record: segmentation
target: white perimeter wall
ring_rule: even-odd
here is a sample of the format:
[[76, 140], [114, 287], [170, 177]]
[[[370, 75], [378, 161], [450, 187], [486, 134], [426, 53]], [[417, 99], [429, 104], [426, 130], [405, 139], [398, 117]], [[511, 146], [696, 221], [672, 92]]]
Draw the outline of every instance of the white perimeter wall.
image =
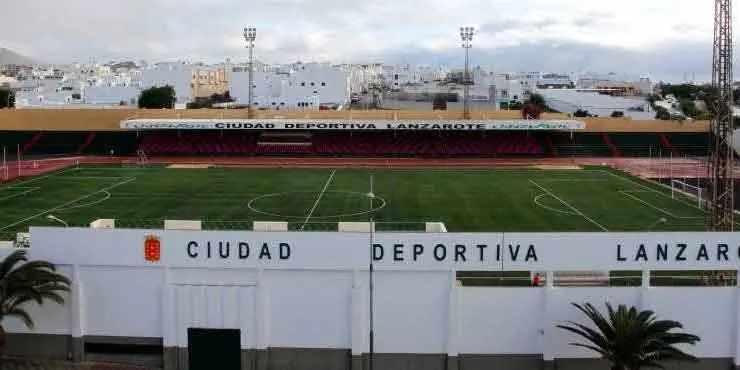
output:
[[[36, 329], [30, 332], [16, 319], [6, 319], [4, 323], [7, 332], [139, 337], [164, 337], [166, 346], [187, 346], [187, 327], [241, 328], [243, 348], [290, 347], [323, 348], [351, 348], [356, 354], [368, 351], [368, 317], [367, 271], [217, 270], [98, 267], [77, 267], [76, 290], [68, 305], [60, 306], [50, 303], [30, 309], [36, 321]], [[740, 314], [737, 288], [563, 288], [559, 287], [525, 288], [457, 287], [450, 272], [415, 271], [411, 272], [383, 271], [375, 273], [375, 325], [376, 351], [396, 353], [544, 354], [546, 358], [594, 357], [592, 353], [567, 345], [577, 338], [553, 326], [570, 319], [581, 323], [583, 319], [570, 302], [591, 302], [600, 306], [606, 301], [654, 309], [662, 316], [681, 321], [688, 330], [701, 336], [702, 341], [690, 351], [702, 357], [735, 357], [737, 318]], [[71, 266], [62, 266], [61, 271], [73, 275]]]
[[[60, 269], [74, 280], [74, 289], [66, 306], [48, 305], [30, 309], [36, 319], [35, 333], [145, 337], [163, 337], [165, 346], [187, 346], [186, 328], [190, 327], [241, 328], [243, 348], [292, 347], [323, 348], [350, 348], [355, 355], [368, 351], [369, 314], [368, 271], [361, 267], [288, 268], [277, 265], [214, 267], [173, 266], [164, 263], [112, 266], [126, 259], [125, 252], [115, 259], [99, 235], [118, 239], [120, 249], [136, 249], [137, 259], [142, 257], [142, 243], [129, 243], [128, 235], [119, 231], [89, 232], [88, 258], [76, 255], [81, 235], [71, 231], [46, 230], [32, 232], [31, 258], [55, 257], [64, 260], [61, 251], [81, 263], [62, 263]], [[376, 351], [399, 353], [497, 354], [542, 354], [545, 359], [595, 356], [591, 353], [568, 345], [577, 338], [553, 326], [568, 320], [583, 322], [582, 315], [571, 306], [571, 302], [591, 302], [602, 308], [605, 301], [653, 309], [663, 317], [681, 321], [688, 331], [701, 335], [702, 342], [689, 350], [700, 357], [722, 357], [738, 359], [738, 328], [740, 313], [740, 289], [735, 287], [689, 288], [640, 287], [622, 288], [553, 287], [529, 288], [462, 287], [455, 284], [455, 271], [449, 268], [400, 270], [379, 268], [374, 279], [375, 331]], [[16, 320], [8, 319], [3, 323], [8, 332], [29, 332]], [[110, 266], [84, 265], [106, 255], [112, 261]], [[149, 232], [135, 231], [137, 241]], [[61, 233], [72, 233], [71, 238], [64, 238]]]

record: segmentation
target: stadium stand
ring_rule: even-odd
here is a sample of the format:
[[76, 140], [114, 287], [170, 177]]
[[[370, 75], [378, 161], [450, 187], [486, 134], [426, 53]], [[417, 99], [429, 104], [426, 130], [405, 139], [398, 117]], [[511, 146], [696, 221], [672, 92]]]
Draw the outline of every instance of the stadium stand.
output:
[[565, 134], [552, 134], [551, 138], [553, 145], [557, 151], [559, 156], [570, 157], [586, 157], [590, 156], [603, 157], [611, 157], [613, 154], [608, 144], [604, 142], [601, 134], [593, 133], [585, 133], [583, 134], [575, 134], [571, 135]]
[[645, 157], [654, 155], [659, 152], [663, 151], [668, 155], [667, 150], [661, 142], [659, 134], [653, 134], [615, 133], [617, 134], [610, 134], [609, 136], [618, 149], [621, 156], [632, 157]]
[[129, 133], [125, 132], [117, 132], [113, 133], [105, 132], [103, 133], [96, 133], [92, 141], [80, 151], [82, 154], [97, 155], [123, 155], [135, 153], [139, 145], [137, 134], [134, 132]]
[[676, 134], [666, 134], [665, 136], [670, 143], [671, 147], [676, 149], [681, 156], [704, 156], [707, 152], [709, 137], [705, 134], [700, 135], [694, 134], [678, 133]]
[[78, 148], [84, 143], [87, 137], [87, 134], [71, 133], [46, 133], [36, 136], [38, 138], [36, 142], [26, 148], [23, 154], [30, 156], [71, 154], [76, 153]]
[[139, 149], [150, 155], [185, 156], [209, 155], [214, 156], [285, 156], [289, 155], [310, 156], [382, 156], [467, 157], [484, 156], [507, 157], [546, 156], [559, 157], [614, 157], [613, 145], [620, 157], [668, 156], [672, 152], [677, 156], [699, 156], [706, 153], [708, 142], [706, 133], [612, 133], [608, 134], [510, 131], [490, 133], [452, 132], [361, 132], [329, 131], [280, 133], [255, 131], [225, 132], [216, 131], [180, 132], [101, 132], [95, 133], [73, 132], [46, 132], [42, 134], [9, 131], [0, 133], [0, 147], [5, 147], [9, 157], [14, 157], [18, 147], [25, 157], [47, 156], [68, 154], [134, 156]]

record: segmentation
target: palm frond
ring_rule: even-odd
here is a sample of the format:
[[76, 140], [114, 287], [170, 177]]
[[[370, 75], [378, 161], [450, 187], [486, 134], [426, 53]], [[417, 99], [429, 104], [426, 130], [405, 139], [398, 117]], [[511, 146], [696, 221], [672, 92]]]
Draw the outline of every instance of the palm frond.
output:
[[4, 315], [11, 317], [15, 317], [21, 320], [28, 329], [32, 330], [35, 325], [33, 320], [28, 312], [23, 309], [19, 308], [15, 308]]
[[55, 264], [45, 261], [28, 261], [26, 250], [16, 250], [0, 262], [0, 321], [5, 317], [18, 317], [29, 328], [33, 328], [33, 321], [26, 309], [27, 304], [35, 303], [40, 305], [47, 301], [51, 301], [61, 305], [66, 301], [63, 292], [70, 291], [72, 282], [69, 278], [58, 272]]
[[684, 344], [694, 345], [701, 340], [698, 336], [680, 331], [683, 327], [682, 323], [671, 320], [659, 320], [652, 310], [640, 310], [636, 307], [622, 304], [615, 306], [606, 302], [606, 316], [589, 303], [581, 304], [572, 304], [587, 317], [596, 329], [570, 321], [556, 326], [581, 337], [590, 343], [571, 343], [571, 345], [592, 350], [604, 358], [612, 362], [614, 368], [625, 369], [638, 369], [644, 367], [652, 367], [663, 368], [661, 362], [666, 360], [695, 361], [695, 357], [681, 350], [676, 346]]

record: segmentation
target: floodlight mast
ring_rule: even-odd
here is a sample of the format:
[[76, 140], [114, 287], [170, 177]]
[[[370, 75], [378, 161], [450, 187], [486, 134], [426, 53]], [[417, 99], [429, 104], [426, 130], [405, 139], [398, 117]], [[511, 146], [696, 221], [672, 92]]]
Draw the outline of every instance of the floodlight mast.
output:
[[467, 26], [459, 28], [460, 36], [465, 53], [465, 58], [463, 82], [463, 87], [464, 91], [463, 96], [463, 118], [467, 120], [471, 119], [470, 112], [470, 86], [473, 80], [470, 78], [469, 63], [469, 51], [472, 46], [472, 42], [475, 31], [474, 27]]
[[248, 101], [247, 114], [249, 119], [253, 118], [253, 96], [254, 74], [254, 58], [253, 54], [256, 37], [256, 27], [246, 27], [243, 31], [243, 35], [246, 42], [246, 45], [249, 51], [248, 74]]

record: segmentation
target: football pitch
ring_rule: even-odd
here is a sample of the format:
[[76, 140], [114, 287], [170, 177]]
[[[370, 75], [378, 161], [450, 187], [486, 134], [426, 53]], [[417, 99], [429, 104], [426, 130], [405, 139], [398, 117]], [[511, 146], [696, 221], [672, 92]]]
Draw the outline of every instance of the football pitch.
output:
[[258, 169], [232, 168], [177, 169], [160, 166], [134, 167], [84, 165], [41, 176], [7, 183], [0, 187], [0, 232], [3, 237], [27, 230], [29, 226], [88, 226], [91, 221], [101, 218], [116, 218], [116, 227], [139, 228], [163, 228], [164, 219], [202, 220], [204, 229], [250, 229], [253, 221], [288, 221], [291, 230], [336, 230], [338, 221], [377, 221], [377, 230], [398, 231], [424, 231], [426, 222], [444, 222], [449, 232], [484, 232], [503, 231], [516, 232], [618, 231], [704, 231], [704, 212], [697, 207], [696, 200], [686, 196], [672, 196], [670, 189], [610, 169], [590, 167], [579, 170], [499, 169]]

